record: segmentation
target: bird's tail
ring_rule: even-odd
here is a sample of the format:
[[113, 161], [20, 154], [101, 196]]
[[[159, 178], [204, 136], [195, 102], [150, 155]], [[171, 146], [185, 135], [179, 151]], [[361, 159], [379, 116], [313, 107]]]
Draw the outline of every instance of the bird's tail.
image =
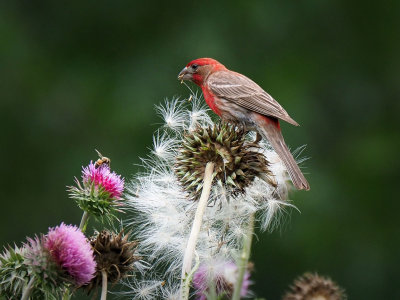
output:
[[295, 160], [289, 150], [285, 142], [280, 129], [279, 122], [277, 119], [263, 116], [258, 114], [256, 118], [255, 118], [259, 132], [261, 135], [269, 141], [275, 151], [283, 162], [287, 169], [289, 175], [295, 187], [299, 190], [309, 190], [310, 188], [309, 184], [299, 168]]

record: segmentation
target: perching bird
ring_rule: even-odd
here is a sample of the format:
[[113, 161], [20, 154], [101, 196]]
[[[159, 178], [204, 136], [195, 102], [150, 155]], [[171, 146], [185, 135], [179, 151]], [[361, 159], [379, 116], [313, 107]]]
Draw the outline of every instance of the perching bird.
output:
[[178, 74], [178, 80], [189, 80], [201, 87], [206, 102], [212, 110], [224, 120], [228, 122], [243, 124], [247, 129], [256, 131], [268, 140], [285, 165], [292, 181], [294, 185], [297, 189], [302, 189], [309, 190], [310, 186], [286, 145], [280, 129], [279, 119], [283, 120], [293, 125], [298, 126], [299, 124], [291, 118], [278, 102], [274, 99], [258, 85], [250, 79], [243, 75], [233, 71], [228, 70], [224, 65], [213, 59], [209, 58], [199, 58], [188, 63], [184, 69]]

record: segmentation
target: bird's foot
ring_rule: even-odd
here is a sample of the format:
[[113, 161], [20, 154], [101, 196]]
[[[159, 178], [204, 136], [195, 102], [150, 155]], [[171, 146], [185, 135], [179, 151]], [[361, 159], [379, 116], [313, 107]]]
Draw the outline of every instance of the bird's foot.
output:
[[258, 143], [262, 140], [262, 136], [258, 133], [260, 132], [256, 132], [256, 137], [254, 143]]

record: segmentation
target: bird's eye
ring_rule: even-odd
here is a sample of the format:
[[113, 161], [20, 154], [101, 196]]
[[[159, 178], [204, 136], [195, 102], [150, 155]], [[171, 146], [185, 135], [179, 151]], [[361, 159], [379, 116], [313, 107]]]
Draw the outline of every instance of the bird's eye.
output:
[[195, 70], [199, 67], [198, 66], [197, 64], [193, 64], [192, 66], [191, 64], [191, 68], [194, 70]]

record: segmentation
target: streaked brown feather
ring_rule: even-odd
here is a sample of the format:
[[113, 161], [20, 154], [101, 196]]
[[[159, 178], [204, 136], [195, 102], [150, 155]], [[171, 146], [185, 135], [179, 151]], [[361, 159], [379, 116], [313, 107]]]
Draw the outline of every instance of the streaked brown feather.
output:
[[310, 186], [307, 180], [304, 176], [288, 148], [285, 142], [280, 129], [279, 128], [277, 119], [262, 117], [259, 114], [253, 117], [258, 125], [258, 129], [260, 134], [269, 141], [272, 146], [285, 165], [288, 173], [295, 187], [300, 190], [309, 190]]
[[242, 74], [227, 70], [222, 70], [210, 74], [207, 79], [207, 86], [215, 96], [231, 101], [242, 107], [266, 116], [271, 116], [285, 121], [291, 124], [298, 126], [297, 122], [293, 120], [280, 104], [252, 80]]

